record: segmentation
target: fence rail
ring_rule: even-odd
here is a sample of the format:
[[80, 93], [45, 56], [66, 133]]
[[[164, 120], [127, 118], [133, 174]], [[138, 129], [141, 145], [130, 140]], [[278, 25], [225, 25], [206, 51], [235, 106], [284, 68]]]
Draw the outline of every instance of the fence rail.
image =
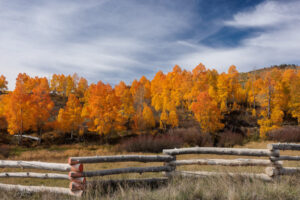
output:
[[[273, 162], [272, 161], [264, 159], [231, 159], [233, 160], [225, 159], [195, 159], [191, 160], [178, 160], [170, 162], [170, 163], [168, 164], [177, 166], [184, 165], [196, 165], [194, 164], [203, 165], [213, 165], [232, 166], [269, 166], [273, 165]], [[274, 162], [277, 165], [282, 165], [282, 162]]]
[[[277, 143], [279, 144], [270, 144], [267, 149], [226, 148], [208, 147], [198, 147], [174, 149], [167, 149], [163, 150], [163, 155], [126, 155], [104, 156], [80, 157], [70, 157], [67, 164], [59, 163], [51, 163], [32, 161], [20, 161], [0, 160], [0, 168], [23, 168], [38, 169], [63, 172], [68, 172], [68, 174], [48, 173], [22, 172], [8, 172], [0, 173], [0, 178], [31, 178], [54, 179], [64, 179], [70, 181], [69, 188], [50, 187], [38, 186], [25, 186], [4, 184], [0, 184], [0, 189], [13, 190], [22, 190], [32, 192], [41, 192], [46, 191], [78, 196], [81, 196], [89, 184], [106, 183], [113, 183], [115, 184], [123, 182], [130, 183], [139, 183], [143, 182], [147, 183], [162, 182], [166, 182], [171, 176], [197, 177], [214, 176], [225, 176], [253, 178], [257, 178], [266, 181], [272, 181], [275, 177], [283, 175], [290, 175], [300, 173], [300, 168], [294, 167], [283, 167], [283, 160], [292, 160], [296, 161], [300, 160], [300, 156], [279, 155], [281, 150], [300, 150], [300, 144]], [[178, 171], [175, 167], [183, 165], [202, 165], [239, 166], [265, 166], [265, 173], [230, 173], [218, 172], [196, 171]], [[159, 166], [135, 167], [118, 168], [92, 171], [84, 171], [83, 164], [98, 163], [106, 163], [109, 162], [124, 162], [163, 163]], [[155, 177], [144, 179], [128, 179], [114, 180], [86, 181], [87, 177], [103, 176], [128, 173], [147, 173], [154, 172], [158, 173], [165, 172], [166, 177]], [[251, 159], [247, 158], [229, 159], [197, 159], [179, 160], [175, 157], [182, 154], [205, 154], [228, 155], [262, 157], [266, 157], [269, 159]]]
[[68, 175], [66, 174], [47, 173], [43, 173], [25, 172], [6, 172], [4, 173], [0, 173], [0, 178], [33, 178], [50, 179], [65, 179], [69, 180], [70, 179]]
[[66, 172], [70, 171], [70, 165], [66, 164], [51, 163], [34, 161], [18, 161], [4, 160], [0, 160], [0, 168], [24, 168], [39, 169], [55, 171], [61, 171]]
[[116, 156], [104, 156], [84, 157], [73, 157], [69, 158], [69, 164], [86, 163], [94, 163], [113, 162], [126, 162], [130, 161], [137, 162], [168, 162], [176, 159], [172, 156], [164, 155], [147, 155], [149, 156], [141, 155], [118, 155]]
[[251, 156], [267, 157], [272, 156], [277, 156], [279, 155], [279, 151], [273, 151], [266, 149], [256, 149], [236, 148], [225, 148], [207, 147], [195, 147], [191, 148], [171, 149], [163, 150], [164, 155], [165, 154], [171, 155], [190, 154], [209, 154], [228, 155], [232, 155]]

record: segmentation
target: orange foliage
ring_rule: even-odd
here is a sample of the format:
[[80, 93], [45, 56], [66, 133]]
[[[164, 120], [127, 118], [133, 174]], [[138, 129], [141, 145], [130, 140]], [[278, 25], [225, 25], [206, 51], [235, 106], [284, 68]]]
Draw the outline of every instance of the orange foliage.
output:
[[100, 81], [96, 84], [91, 84], [86, 94], [87, 96], [84, 108], [83, 109], [82, 116], [90, 121], [89, 126], [89, 130], [97, 132], [100, 134], [107, 134], [114, 130], [120, 130], [124, 129], [123, 119], [121, 113], [119, 112], [121, 103], [120, 99], [115, 93], [115, 92], [109, 84], [105, 84]]
[[83, 118], [81, 116], [82, 111], [82, 107], [80, 103], [78, 98], [75, 95], [71, 94], [70, 94], [66, 105], [64, 109], [62, 107], [59, 111], [59, 113], [57, 118], [58, 124], [59, 122], [59, 127], [62, 131], [71, 133], [71, 139], [73, 138], [73, 134], [75, 133], [79, 134], [79, 130], [82, 129]]
[[220, 110], [217, 105], [217, 102], [209, 96], [208, 92], [201, 92], [197, 98], [197, 101], [192, 104], [192, 110], [194, 113], [197, 120], [200, 124], [201, 128], [204, 132], [208, 132], [213, 133], [223, 128], [225, 126], [219, 121], [223, 118], [222, 117]]
[[[57, 123], [60, 130], [74, 134], [84, 134], [83, 125], [88, 127], [89, 131], [96, 132], [100, 134], [108, 134], [131, 129], [135, 133], [155, 128], [157, 123], [165, 131], [171, 128], [184, 126], [184, 121], [194, 119], [199, 122], [203, 131], [213, 133], [222, 130], [225, 126], [220, 122], [224, 115], [229, 115], [244, 110], [252, 113], [260, 127], [260, 134], [263, 139], [267, 132], [282, 125], [287, 117], [297, 118], [300, 125], [300, 70], [280, 70], [275, 68], [266, 72], [249, 74], [247, 78], [239, 73], [234, 65], [230, 66], [227, 73], [218, 74], [217, 70], [209, 70], [201, 63], [191, 71], [183, 70], [176, 64], [171, 72], [165, 74], [159, 70], [150, 82], [144, 75], [138, 80], [134, 80], [131, 85], [127, 85], [122, 81], [113, 88], [109, 84], [105, 84], [100, 81], [89, 86], [87, 80], [75, 74], [71, 75], [53, 74], [49, 87], [47, 78], [32, 78], [23, 72], [18, 75], [15, 89], [11, 92], [7, 92], [7, 82], [4, 76], [0, 76], [0, 129], [7, 129], [10, 134], [22, 134], [26, 131], [36, 131], [41, 134], [50, 124]], [[60, 95], [63, 102], [55, 106], [51, 98], [55, 98]], [[65, 107], [58, 106], [65, 103], [67, 96], [68, 100]], [[54, 123], [55, 116], [58, 120]]]

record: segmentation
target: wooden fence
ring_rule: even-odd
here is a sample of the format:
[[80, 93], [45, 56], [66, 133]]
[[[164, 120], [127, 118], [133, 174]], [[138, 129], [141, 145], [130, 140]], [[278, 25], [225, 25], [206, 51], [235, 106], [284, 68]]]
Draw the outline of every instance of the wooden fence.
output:
[[[159, 178], [155, 177], [146, 179], [129, 179], [125, 181], [133, 183], [138, 182], [152, 183], [158, 181], [165, 181], [174, 176], [198, 177], [227, 175], [230, 176], [241, 176], [251, 178], [258, 178], [267, 181], [271, 181], [276, 177], [282, 175], [290, 175], [300, 173], [300, 168], [294, 167], [283, 167], [283, 160], [291, 160], [296, 161], [300, 160], [300, 156], [294, 156], [280, 155], [280, 151], [289, 150], [300, 150], [300, 144], [277, 143], [279, 144], [270, 144], [267, 149], [226, 148], [208, 147], [199, 147], [162, 150], [164, 155], [127, 155], [105, 156], [81, 157], [70, 157], [67, 164], [51, 163], [31, 161], [20, 161], [0, 160], [0, 168], [26, 168], [47, 170], [63, 172], [68, 172], [68, 174], [64, 173], [46, 173], [24, 172], [8, 172], [0, 173], [0, 178], [8, 178], [12, 177], [17, 178], [66, 179], [70, 181], [69, 188], [37, 186], [27, 186], [4, 184], [0, 184], [0, 189], [15, 190], [19, 190], [33, 192], [43, 192], [43, 191], [67, 194], [77, 196], [81, 196], [85, 190], [88, 184], [94, 182], [85, 180], [88, 177], [103, 176], [128, 173], [136, 173], [157, 172], [159, 173], [164, 172], [166, 176]], [[266, 166], [265, 173], [229, 173], [219, 172], [197, 171], [184, 171], [176, 170], [176, 167], [184, 165], [208, 165], [235, 166]], [[163, 165], [157, 165], [145, 167], [131, 167], [110, 169], [91, 171], [83, 171], [83, 164], [98, 163], [106, 163], [109, 162], [124, 162], [163, 163]], [[253, 157], [265, 157], [266, 159], [252, 159], [247, 158], [229, 159], [199, 159], [179, 160], [175, 157], [182, 154], [206, 154], [229, 155]], [[113, 182], [118, 180], [107, 180]]]

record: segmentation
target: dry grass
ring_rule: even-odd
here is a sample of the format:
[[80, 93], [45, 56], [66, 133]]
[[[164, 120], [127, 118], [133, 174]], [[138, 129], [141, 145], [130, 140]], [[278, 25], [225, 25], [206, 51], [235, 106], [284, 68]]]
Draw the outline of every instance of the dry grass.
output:
[[[88, 195], [83, 199], [97, 199], [101, 196], [105, 199], [267, 199], [273, 195], [279, 195], [277, 199], [299, 199], [300, 181], [298, 183], [296, 178], [285, 177], [281, 180], [274, 183], [263, 183], [257, 180], [237, 180], [221, 177], [223, 178], [209, 178], [192, 180], [180, 179], [175, 179], [165, 187], [154, 190], [147, 188], [141, 188], [137, 189], [131, 188], [124, 188], [120, 187], [116, 192], [111, 192], [107, 194], [103, 194], [100, 188], [95, 192], [90, 191]], [[12, 160], [37, 160], [41, 161], [66, 163], [68, 158], [72, 156], [86, 156], [103, 155], [126, 154], [136, 154], [138, 153], [117, 152], [110, 146], [101, 146], [65, 145], [63, 146], [56, 146], [46, 149], [34, 150], [36, 149], [26, 150], [17, 148], [16, 152], [8, 158]], [[176, 169], [180, 170], [201, 171], [245, 172], [249, 172], [260, 173], [264, 172], [265, 167], [233, 167], [211, 166], [203, 166], [191, 165], [189, 166], [181, 166]], [[5, 183], [27, 185], [42, 185], [49, 186], [68, 187], [69, 182], [65, 180], [25, 179], [9, 178], [11, 179], [0, 179], [1, 183]], [[161, 165], [164, 163], [148, 163], [126, 162], [110, 163], [88, 164], [84, 164], [84, 170], [88, 171], [113, 168], [118, 168], [134, 166], [142, 166]], [[70, 198], [49, 194], [30, 194], [10, 192], [0, 192], [5, 199], [63, 199]], [[204, 155], [183, 155], [177, 156], [177, 159], [206, 158], [215, 158], [230, 159], [239, 158], [242, 156], [212, 155]], [[143, 174], [127, 174], [110, 176], [101, 178], [102, 179], [117, 178], [115, 179], [150, 177], [159, 176], [163, 176], [162, 174], [152, 173], [147, 173]], [[273, 142], [251, 142], [241, 148], [266, 148], [268, 143]], [[42, 170], [14, 169], [0, 169], [0, 172], [17, 171], [24, 171], [47, 172]], [[291, 162], [285, 162], [285, 166], [295, 166], [300, 167], [300, 162], [293, 161]], [[299, 152], [293, 151], [280, 152], [284, 155], [299, 155]], [[295, 180], [298, 187], [289, 184]], [[291, 198], [289, 198], [288, 191], [292, 191]], [[276, 191], [278, 190], [287, 190], [285, 191]], [[260, 188], [263, 188], [262, 193]]]
[[[212, 199], [217, 200], [237, 200], [241, 199], [248, 200], [284, 200], [286, 199], [295, 200], [300, 198], [300, 181], [299, 177], [283, 177], [279, 180], [270, 183], [266, 183], [255, 179], [232, 178], [224, 176], [225, 177], [210, 177], [198, 179], [191, 179], [177, 178], [172, 180], [167, 185], [156, 189], [152, 189], [146, 186], [141, 188], [135, 188], [123, 186], [119, 186], [116, 190], [103, 191], [101, 187], [89, 191], [81, 198], [84, 200], [102, 199], [113, 200], [119, 200], [123, 199], [134, 200], [156, 200], [154, 199], [163, 200], [208, 200]], [[51, 200], [58, 199], [76, 199], [71, 197], [45, 193], [34, 193], [6, 192], [0, 191], [1, 199], [7, 200], [10, 199], [47, 199]]]

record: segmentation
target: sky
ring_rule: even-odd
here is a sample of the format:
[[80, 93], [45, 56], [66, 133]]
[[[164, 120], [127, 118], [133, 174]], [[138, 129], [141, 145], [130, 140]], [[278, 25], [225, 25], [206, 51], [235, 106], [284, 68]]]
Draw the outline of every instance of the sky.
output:
[[279, 64], [300, 64], [300, 0], [292, 0], [177, 0], [57, 0], [0, 0], [0, 74], [4, 74], [9, 82], [9, 89], [13, 89], [18, 73], [24, 72], [32, 76], [38, 76], [50, 78], [53, 74], [71, 74], [75, 73], [86, 78], [91, 84], [100, 81], [114, 85], [123, 80], [128, 84], [144, 75], [151, 80], [157, 71], [169, 72], [177, 64], [184, 69], [191, 70], [201, 62], [208, 68], [224, 72], [233, 64], [237, 66], [238, 71], [243, 72]]

